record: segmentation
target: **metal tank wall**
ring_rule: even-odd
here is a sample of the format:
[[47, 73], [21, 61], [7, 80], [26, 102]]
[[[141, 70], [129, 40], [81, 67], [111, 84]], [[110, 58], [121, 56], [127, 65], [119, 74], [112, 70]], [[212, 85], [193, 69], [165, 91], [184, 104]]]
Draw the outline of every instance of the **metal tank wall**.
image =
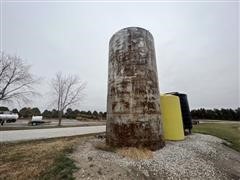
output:
[[130, 27], [121, 30], [114, 34], [111, 39], [109, 45], [108, 89], [107, 104], [107, 124], [106, 141], [108, 145], [121, 147], [125, 146], [142, 147], [147, 147], [153, 150], [159, 149], [164, 146], [164, 141], [162, 137], [162, 127], [160, 113], [159, 91], [156, 60], [153, 37], [150, 32], [142, 28], [136, 27]]

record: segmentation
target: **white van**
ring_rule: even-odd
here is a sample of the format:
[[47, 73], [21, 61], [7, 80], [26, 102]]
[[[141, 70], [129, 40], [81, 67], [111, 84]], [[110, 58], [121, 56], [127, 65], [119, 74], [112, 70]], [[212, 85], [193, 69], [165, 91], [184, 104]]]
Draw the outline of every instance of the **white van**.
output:
[[43, 121], [43, 116], [32, 116], [32, 118], [30, 122], [28, 124], [33, 126], [38, 125], [45, 123], [45, 121]]

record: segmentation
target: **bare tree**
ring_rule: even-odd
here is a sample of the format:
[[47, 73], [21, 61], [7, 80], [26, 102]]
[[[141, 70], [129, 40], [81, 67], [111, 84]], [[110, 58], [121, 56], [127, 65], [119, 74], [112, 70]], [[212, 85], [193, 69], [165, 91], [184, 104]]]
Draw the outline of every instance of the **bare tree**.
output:
[[69, 106], [75, 105], [75, 104], [79, 103], [83, 96], [83, 94], [82, 93], [86, 86], [86, 83], [85, 83], [81, 81], [80, 80], [78, 76], [71, 76], [73, 75], [65, 76], [61, 74], [63, 73], [60, 72], [58, 73], [57, 73], [55, 78], [52, 81], [52, 86], [54, 98], [54, 103], [56, 104], [58, 111], [59, 127], [61, 124], [62, 118], [64, 110]]
[[39, 80], [33, 77], [29, 70], [30, 70], [30, 66], [25, 64], [21, 58], [15, 56], [7, 55], [3, 53], [0, 53], [1, 54], [0, 61], [0, 102], [12, 102], [14, 101], [19, 103], [23, 101], [25, 103], [30, 101], [30, 95], [34, 95], [38, 94], [34, 91], [33, 85]]

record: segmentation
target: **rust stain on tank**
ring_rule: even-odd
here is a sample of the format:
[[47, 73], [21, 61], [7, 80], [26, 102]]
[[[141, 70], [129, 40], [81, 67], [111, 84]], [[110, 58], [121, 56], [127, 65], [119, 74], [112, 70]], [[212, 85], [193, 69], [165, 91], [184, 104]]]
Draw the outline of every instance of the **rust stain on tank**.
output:
[[153, 38], [149, 31], [136, 27], [131, 27], [120, 30], [112, 36], [109, 45], [109, 61], [108, 84], [107, 115], [107, 137], [106, 139], [107, 143], [113, 146], [132, 146], [136, 147], [141, 146], [148, 147], [153, 150], [158, 149], [164, 146], [164, 141], [162, 137], [162, 131], [160, 111], [158, 79]]

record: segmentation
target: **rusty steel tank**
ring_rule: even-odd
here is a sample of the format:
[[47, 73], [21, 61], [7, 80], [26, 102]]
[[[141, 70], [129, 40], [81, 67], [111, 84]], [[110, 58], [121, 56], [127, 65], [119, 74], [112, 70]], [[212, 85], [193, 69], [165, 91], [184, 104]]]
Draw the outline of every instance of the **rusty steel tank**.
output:
[[142, 28], [136, 27], [130, 27], [121, 30], [114, 34], [110, 40], [109, 47], [108, 84], [107, 109], [107, 120], [106, 143], [115, 147], [146, 147], [152, 150], [157, 150], [164, 146], [160, 110], [160, 103], [159, 101], [160, 97], [158, 81], [157, 69], [153, 37], [150, 32]]

